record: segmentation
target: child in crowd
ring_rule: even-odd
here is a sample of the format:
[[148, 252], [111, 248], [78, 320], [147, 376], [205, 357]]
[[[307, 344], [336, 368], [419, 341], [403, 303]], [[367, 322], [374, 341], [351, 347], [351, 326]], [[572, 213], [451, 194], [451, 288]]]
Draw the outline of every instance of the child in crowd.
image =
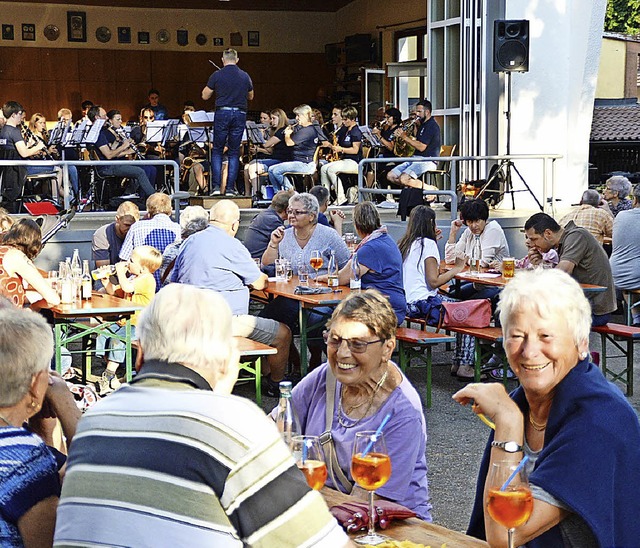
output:
[[[111, 283], [108, 269], [105, 269], [105, 276], [100, 278], [105, 289], [108, 294], [129, 299], [136, 304], [147, 306], [155, 295], [156, 283], [153, 274], [160, 266], [162, 261], [162, 254], [152, 246], [145, 245], [134, 248], [129, 261], [116, 263], [115, 267], [118, 285]], [[117, 368], [125, 361], [125, 343], [121, 340], [101, 334], [98, 338], [96, 355], [103, 355], [107, 337], [111, 339], [111, 347], [106, 368], [97, 384], [98, 391], [101, 396], [109, 393], [119, 388], [121, 384], [116, 375]], [[135, 339], [135, 327], [140, 312], [136, 312], [131, 318], [131, 340]], [[125, 334], [125, 324], [122, 320], [113, 334], [123, 338]]]

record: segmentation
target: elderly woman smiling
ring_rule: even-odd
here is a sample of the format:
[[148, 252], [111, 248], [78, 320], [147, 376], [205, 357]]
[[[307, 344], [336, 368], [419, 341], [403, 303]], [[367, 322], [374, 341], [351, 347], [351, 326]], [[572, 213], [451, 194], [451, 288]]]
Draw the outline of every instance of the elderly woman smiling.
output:
[[[351, 453], [356, 431], [376, 430], [386, 415], [391, 412], [391, 417], [384, 430], [392, 466], [391, 478], [376, 494], [411, 508], [423, 519], [431, 522], [431, 508], [427, 482], [426, 443], [426, 425], [419, 396], [410, 382], [390, 359], [395, 346], [396, 315], [387, 298], [374, 289], [349, 295], [334, 311], [326, 333], [328, 361], [307, 375], [293, 390], [292, 397], [304, 434], [320, 436], [325, 430], [330, 430], [339, 469], [329, 473], [328, 486], [348, 488], [339, 478], [341, 472], [350, 481]], [[327, 409], [333, 410], [327, 425]], [[325, 455], [329, 456], [329, 448], [325, 445]]]
[[503, 460], [517, 463], [527, 454], [533, 465], [529, 477], [534, 499], [533, 511], [528, 522], [515, 530], [515, 545], [531, 548], [555, 546], [574, 547], [637, 546], [640, 538], [640, 505], [638, 495], [640, 488], [640, 426], [636, 414], [623, 396], [588, 359], [588, 342], [591, 319], [590, 305], [577, 282], [563, 271], [540, 269], [518, 274], [501, 293], [499, 308], [505, 349], [510, 365], [522, 384], [510, 397], [501, 384], [471, 384], [455, 394], [454, 399], [463, 404], [474, 403], [473, 412], [484, 414], [495, 422], [495, 431], [490, 437], [480, 469], [476, 499], [468, 533], [486, 539], [491, 546], [505, 546], [507, 533], [483, 511], [487, 470], [492, 463]]

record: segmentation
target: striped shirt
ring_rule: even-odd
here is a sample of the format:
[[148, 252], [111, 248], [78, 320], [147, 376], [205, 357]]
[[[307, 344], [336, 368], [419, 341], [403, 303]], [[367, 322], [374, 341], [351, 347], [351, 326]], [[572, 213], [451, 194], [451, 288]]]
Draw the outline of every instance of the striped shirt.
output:
[[56, 525], [54, 546], [200, 546], [237, 547], [342, 546], [347, 537], [329, 513], [320, 494], [310, 490], [274, 425], [256, 405], [240, 397], [214, 395], [205, 380], [192, 370], [179, 365], [148, 361], [133, 383], [122, 388], [90, 409], [81, 420], [71, 449]]

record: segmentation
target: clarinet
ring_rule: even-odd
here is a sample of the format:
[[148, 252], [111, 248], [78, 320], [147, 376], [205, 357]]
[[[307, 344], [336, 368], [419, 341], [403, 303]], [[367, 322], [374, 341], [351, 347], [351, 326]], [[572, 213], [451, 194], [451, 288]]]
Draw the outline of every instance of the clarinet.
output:
[[[39, 136], [33, 133], [27, 125], [23, 121], [21, 124], [21, 130], [26, 140], [29, 141], [34, 140], [34, 141], [43, 143], [46, 146], [39, 152], [43, 155], [44, 159], [53, 161], [54, 159], [48, 151], [46, 147], [47, 143]], [[28, 148], [33, 148], [32, 146]]]

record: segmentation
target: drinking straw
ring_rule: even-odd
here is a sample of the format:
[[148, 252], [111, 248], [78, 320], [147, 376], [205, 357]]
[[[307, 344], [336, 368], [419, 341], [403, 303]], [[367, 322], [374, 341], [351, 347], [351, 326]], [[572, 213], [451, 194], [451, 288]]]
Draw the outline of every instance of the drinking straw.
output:
[[476, 414], [480, 420], [489, 427], [494, 430], [495, 430], [495, 423], [489, 420], [484, 414], [480, 413]]
[[523, 458], [508, 478], [505, 482], [500, 489], [500, 491], [505, 491], [507, 487], [514, 478], [523, 468], [530, 458], [526, 454]]
[[302, 448], [302, 464], [304, 464], [306, 462], [307, 458], [307, 441], [309, 440], [303, 439]]
[[381, 434], [384, 427], [391, 418], [391, 413], [388, 413], [384, 418], [376, 431], [369, 442], [362, 454], [362, 457], [364, 457], [370, 452], [373, 447], [373, 445], [377, 439], [380, 434]]

